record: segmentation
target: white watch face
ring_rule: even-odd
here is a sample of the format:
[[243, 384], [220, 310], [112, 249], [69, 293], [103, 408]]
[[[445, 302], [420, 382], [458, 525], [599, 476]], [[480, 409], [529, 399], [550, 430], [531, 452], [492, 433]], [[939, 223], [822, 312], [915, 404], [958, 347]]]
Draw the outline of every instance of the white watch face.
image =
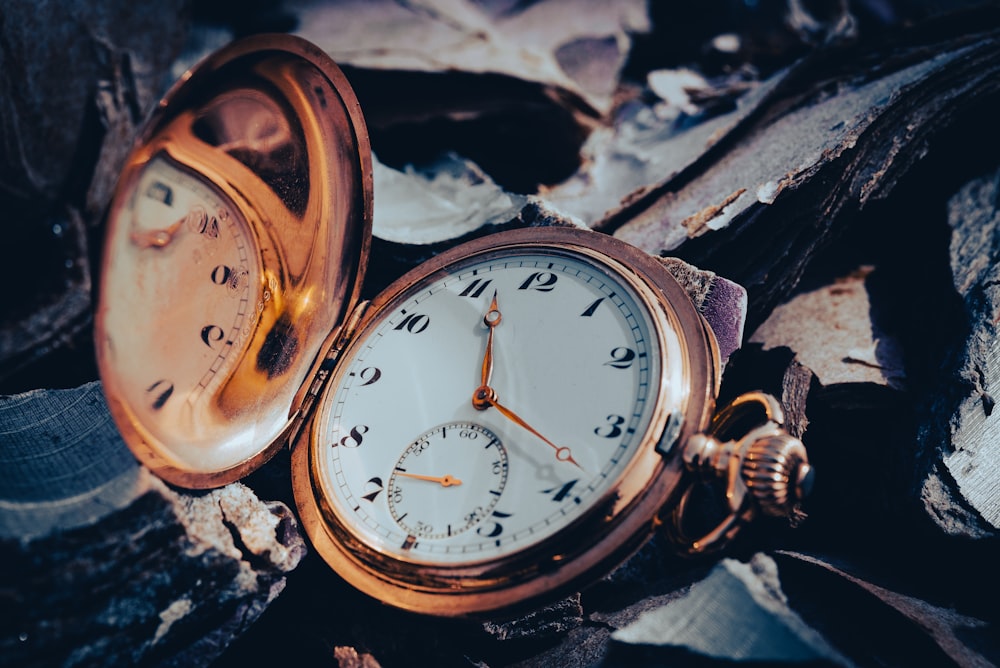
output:
[[120, 395], [128, 399], [131, 412], [153, 437], [170, 445], [174, 453], [194, 467], [213, 468], [216, 458], [229, 461], [227, 422], [211, 404], [220, 385], [225, 382], [255, 329], [260, 311], [260, 266], [252, 236], [245, 221], [213, 188], [163, 157], [155, 157], [144, 166], [124, 206], [118, 209], [117, 218], [108, 222], [117, 232], [107, 250], [109, 256], [102, 286], [104, 348], [106, 357], [113, 363]]
[[648, 432], [658, 405], [671, 411], [682, 404], [683, 368], [680, 343], [674, 331], [662, 332], [654, 324], [646, 298], [616, 273], [591, 256], [561, 249], [511, 249], [479, 254], [454, 263], [393, 299], [359, 334], [338, 361], [337, 372], [323, 397], [312, 444], [318, 486], [335, 521], [372, 549], [405, 562], [459, 565], [503, 557], [540, 544], [608, 499], [640, 446], [649, 447]]

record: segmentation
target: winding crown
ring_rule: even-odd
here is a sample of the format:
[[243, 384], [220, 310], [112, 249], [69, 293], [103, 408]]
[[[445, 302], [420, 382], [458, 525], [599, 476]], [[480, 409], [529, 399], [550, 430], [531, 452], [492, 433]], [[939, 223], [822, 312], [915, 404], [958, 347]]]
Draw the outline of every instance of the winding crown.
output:
[[765, 515], [788, 518], [795, 525], [805, 517], [799, 506], [803, 498], [809, 493], [813, 478], [813, 470], [808, 461], [805, 448], [800, 440], [783, 431], [779, 431], [753, 439], [744, 452], [741, 468], [741, 477]]

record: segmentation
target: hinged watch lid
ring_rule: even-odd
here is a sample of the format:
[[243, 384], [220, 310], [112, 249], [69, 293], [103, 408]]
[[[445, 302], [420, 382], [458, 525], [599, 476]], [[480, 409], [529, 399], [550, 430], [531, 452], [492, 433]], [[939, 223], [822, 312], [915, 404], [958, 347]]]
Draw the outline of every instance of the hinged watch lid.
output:
[[171, 483], [197, 488], [214, 487], [236, 480], [262, 464], [281, 444], [297, 410], [296, 401], [327, 339], [358, 298], [370, 243], [372, 199], [371, 157], [367, 132], [357, 100], [345, 77], [328, 56], [306, 41], [287, 35], [266, 35], [240, 40], [212, 55], [188, 73], [166, 94], [128, 157], [108, 213], [95, 332], [99, 369], [111, 412], [128, 445], [142, 462]]

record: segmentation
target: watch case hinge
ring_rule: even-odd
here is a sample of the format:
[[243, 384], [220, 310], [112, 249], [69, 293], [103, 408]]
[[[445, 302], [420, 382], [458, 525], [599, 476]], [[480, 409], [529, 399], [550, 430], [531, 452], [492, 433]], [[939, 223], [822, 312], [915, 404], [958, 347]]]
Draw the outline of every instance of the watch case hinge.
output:
[[326, 352], [318, 363], [308, 387], [300, 402], [294, 419], [297, 423], [293, 429], [288, 442], [289, 447], [293, 447], [300, 437], [305, 426], [310, 420], [315, 404], [322, 393], [328, 379], [335, 367], [340, 353], [352, 338], [370, 303], [366, 300], [358, 303], [348, 315], [340, 327], [334, 329], [326, 341], [332, 341], [329, 346], [325, 346]]

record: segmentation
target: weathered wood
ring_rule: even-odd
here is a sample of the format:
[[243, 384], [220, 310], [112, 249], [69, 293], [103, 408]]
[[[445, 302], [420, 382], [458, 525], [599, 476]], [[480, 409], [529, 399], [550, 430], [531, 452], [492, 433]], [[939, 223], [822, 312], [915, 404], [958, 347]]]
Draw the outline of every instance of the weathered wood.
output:
[[634, 0], [612, 3], [595, 0], [485, 3], [445, 0], [405, 3], [382, 0], [358, 4], [294, 2], [287, 7], [299, 18], [297, 33], [322, 47], [344, 68], [364, 109], [375, 155], [386, 164], [401, 167], [411, 163], [433, 162], [441, 152], [456, 151], [478, 163], [509, 191], [531, 193], [539, 182], [554, 183], [573, 173], [579, 163], [577, 149], [589, 130], [612, 108], [633, 35], [650, 29], [645, 3]]
[[965, 318], [963, 336], [948, 350], [939, 351], [943, 361], [937, 392], [925, 399], [930, 409], [921, 421], [920, 438], [923, 472], [920, 493], [929, 517], [948, 534], [976, 539], [1000, 534], [1000, 413], [994, 410], [1000, 384], [1000, 337], [998, 331], [1000, 304], [1000, 170], [967, 183], [948, 201], [948, 223], [951, 229], [950, 263], [955, 291], [961, 301]]
[[237, 483], [205, 494], [173, 490], [136, 463], [117, 433], [97, 382], [72, 390], [39, 391], [0, 398], [0, 562], [0, 653], [4, 664], [24, 666], [138, 664], [206, 666], [237, 638], [285, 587], [285, 574], [294, 569], [306, 551], [293, 514], [285, 504], [261, 502], [247, 486]]
[[[432, 204], [386, 193], [396, 186], [376, 185], [376, 210], [390, 196], [392, 222], [412, 226], [391, 232], [377, 221], [368, 292], [418, 261], [470, 236], [521, 225], [574, 224], [574, 220], [628, 236], [633, 219], [669, 224], [681, 243], [673, 251], [722, 275], [750, 283], [754, 323], [766, 323], [727, 370], [724, 393], [762, 386], [782, 396], [790, 430], [805, 437], [818, 473], [815, 495], [806, 502], [811, 518], [796, 536], [755, 528], [747, 542], [786, 548], [800, 543], [845, 555], [846, 563], [873, 562], [911, 584], [942, 582], [937, 602], [862, 581], [847, 565], [809, 564], [800, 551], [776, 556], [789, 607], [857, 663], [913, 664], [925, 657], [974, 665], [978, 655], [997, 661], [987, 640], [996, 614], [981, 592], [997, 579], [989, 577], [996, 553], [985, 540], [972, 560], [966, 545], [916, 533], [913, 520], [899, 511], [909, 481], [902, 479], [915, 464], [914, 391], [930, 403], [920, 446], [928, 490], [944, 490], [928, 507], [950, 532], [981, 537], [994, 534], [968, 496], [983, 500], [987, 509], [997, 486], [951, 484], [987, 469], [992, 433], [985, 415], [994, 359], [973, 342], [996, 341], [991, 327], [993, 254], [961, 251], [973, 287], [967, 292], [973, 326], [946, 368], [931, 381], [911, 375], [913, 357], [939, 351], [903, 342], [908, 365], [887, 364], [884, 345], [894, 337], [878, 330], [878, 304], [868, 288], [884, 267], [844, 283], [815, 282], [773, 313], [771, 308], [792, 295], [798, 277], [829, 248], [827, 243], [880, 202], [896, 197], [896, 185], [929, 161], [923, 159], [942, 131], [975, 146], [997, 96], [997, 36], [973, 34], [997, 24], [987, 18], [913, 31], [896, 40], [866, 46], [825, 45], [758, 84], [747, 69], [705, 79], [708, 88], [687, 92], [687, 111], [649, 99], [640, 81], [618, 88], [608, 126], [594, 129], [595, 112], [611, 100], [588, 92], [616, 82], [632, 36], [614, 21], [595, 38], [566, 21], [548, 21], [555, 37], [540, 50], [554, 77], [533, 76], [520, 61], [537, 35], [512, 35], [533, 13], [580, 11], [567, 3], [292, 3], [279, 9], [302, 17], [301, 33], [337, 42], [329, 48], [358, 85], [364, 108], [389, 162], [418, 190], [437, 179], [447, 195]], [[40, 486], [37, 478], [0, 478], [1, 516], [17, 505], [18, 518], [0, 543], [0, 558], [13, 566], [0, 578], [0, 663], [115, 661], [195, 665], [213, 657], [218, 667], [304, 657], [303, 665], [592, 665], [635, 657], [610, 635], [635, 622], [643, 611], [690, 605], [709, 565], [679, 561], [659, 536], [622, 568], [556, 610], [510, 624], [451, 623], [387, 609], [346, 586], [313, 554], [300, 565], [285, 593], [225, 655], [217, 656], [261, 612], [297, 561], [286, 506], [262, 504], [241, 484], [205, 495], [169, 490], [136, 467], [127, 455], [77, 459], [71, 475]], [[45, 237], [46, 254], [77, 258], [71, 278], [77, 297], [88, 300], [85, 234], [92, 221], [81, 214], [63, 227], [31, 227]], [[434, 43], [409, 36], [387, 42], [356, 28], [394, 16], [416, 17], [413, 25], [441, 36], [456, 48], [437, 50], [457, 63], [432, 62], [427, 72], [403, 57], [411, 46], [434, 57]], [[844, 25], [859, 5], [838, 4], [828, 22], [811, 22], [805, 3], [790, 3], [795, 44], [819, 43], [851, 32]], [[286, 459], [280, 455], [246, 482], [263, 497], [291, 502]], [[511, 195], [512, 182], [528, 190], [577, 162], [576, 148], [589, 131], [582, 169], [564, 185], [543, 188], [536, 196]], [[70, 309], [54, 306], [45, 318], [68, 317], [56, 329], [86, 334], [87, 301]], [[459, 144], [482, 151], [429, 165], [427, 151], [464, 132]], [[690, 651], [711, 636], [688, 635], [689, 650], [655, 649], [659, 658], [709, 665], [713, 659]], [[103, 90], [98, 102], [113, 110], [130, 104], [128, 82]], [[325, 12], [372, 12], [356, 22], [325, 25], [311, 18]], [[395, 216], [412, 208], [443, 221], [440, 231]], [[723, 572], [723, 594], [742, 597], [755, 586]], [[495, 63], [460, 62], [471, 55], [520, 43]], [[656, 48], [675, 48], [663, 35], [689, 31], [688, 25], [657, 26]], [[230, 36], [214, 26], [185, 57]], [[80, 524], [55, 531], [37, 518], [62, 521], [66, 506]], [[85, 472], [104, 467], [106, 487], [87, 487]], [[731, 647], [737, 624], [720, 629], [715, 648]], [[967, 193], [965, 210], [996, 209], [995, 204]], [[99, 441], [94, 432], [78, 432], [72, 452]], [[994, 222], [973, 224], [955, 237], [974, 239]], [[918, 291], [896, 270], [896, 295]], [[404, 135], [430, 134], [428, 141], [398, 142]], [[249, 8], [234, 24], [255, 25]], [[764, 606], [750, 621], [761, 622], [771, 613]], [[487, 27], [481, 39], [473, 28], [481, 18]], [[208, 573], [200, 585], [183, 574]], [[952, 594], [955, 572], [968, 572]], [[75, 639], [74, 651], [66, 655], [64, 639]], [[46, 307], [28, 298], [25, 311]]]
[[[828, 639], [836, 641], [845, 653], [860, 665], [950, 665], [984, 667], [995, 665], [994, 644], [989, 639], [995, 632], [995, 614], [982, 618], [963, 613], [962, 608], [968, 607], [967, 601], [956, 602], [958, 592], [953, 588], [944, 592], [944, 604], [935, 604], [930, 596], [920, 597], [896, 588], [886, 582], [899, 567], [888, 560], [880, 565], [881, 575], [860, 574], [837, 558], [783, 550], [773, 556], [780, 569], [783, 588], [792, 604], [814, 628], [822, 630]], [[915, 557], [919, 570], [930, 579], [936, 578], [934, 560]], [[927, 590], [920, 583], [911, 580], [907, 586]], [[989, 585], [993, 580], [989, 578], [977, 586]], [[962, 589], [977, 584], [966, 582]], [[891, 557], [906, 556], [904, 552]]]
[[[668, 253], [723, 274], [745, 286], [750, 294], [749, 324], [752, 329], [794, 288], [809, 261], [838, 233], [838, 223], [872, 201], [886, 197], [904, 174], [925, 155], [929, 140], [976, 109], [989, 109], [1000, 89], [1000, 40], [994, 32], [971, 35], [920, 35], [922, 41], [870, 52], [818, 51], [795, 67], [750, 118], [739, 124], [688, 167], [665, 182], [637, 194], [597, 225], [652, 253]], [[823, 92], [835, 85], [836, 95]]]
[[759, 343], [765, 351], [784, 346], [793, 351], [798, 362], [813, 372], [820, 387], [828, 388], [846, 384], [869, 384], [900, 390], [905, 386], [905, 373], [900, 345], [891, 335], [883, 331], [871, 316], [873, 307], [866, 290], [866, 277], [873, 271], [873, 267], [861, 267], [855, 272], [812, 290], [799, 293], [787, 302], [775, 308], [767, 320], [750, 335], [749, 343]]
[[721, 561], [706, 578], [693, 585], [684, 595], [662, 606], [645, 612], [633, 622], [614, 632], [611, 637], [614, 642], [605, 665], [629, 665], [637, 660], [646, 663], [681, 659], [677, 650], [729, 661], [809, 663], [848, 666], [851, 662], [830, 645], [820, 634], [806, 624], [789, 606], [780, 584], [777, 565], [770, 557], [758, 553], [748, 564], [729, 559]]
[[523, 81], [536, 82], [578, 96], [592, 107], [605, 112], [611, 107], [619, 76], [626, 59], [631, 35], [650, 30], [645, 3], [635, 0], [611, 3], [594, 0], [571, 2], [552, 0], [528, 3], [504, 2], [484, 3], [431, 0], [414, 4], [382, 0], [361, 6], [330, 3], [286, 3], [300, 21], [298, 33], [326, 50], [338, 62], [368, 69], [438, 72], [500, 73]]
[[7, 296], [0, 320], [0, 383], [19, 389], [35, 387], [24, 370], [56, 351], [89, 344], [91, 275], [88, 231], [99, 223], [122, 163], [140, 123], [170, 82], [164, 78], [186, 32], [183, 1], [161, 0], [136, 6], [126, 2], [33, 2], [14, 0], [4, 3], [0, 26], [0, 226], [4, 241], [0, 245], [0, 265], [18, 280], [18, 289]]

